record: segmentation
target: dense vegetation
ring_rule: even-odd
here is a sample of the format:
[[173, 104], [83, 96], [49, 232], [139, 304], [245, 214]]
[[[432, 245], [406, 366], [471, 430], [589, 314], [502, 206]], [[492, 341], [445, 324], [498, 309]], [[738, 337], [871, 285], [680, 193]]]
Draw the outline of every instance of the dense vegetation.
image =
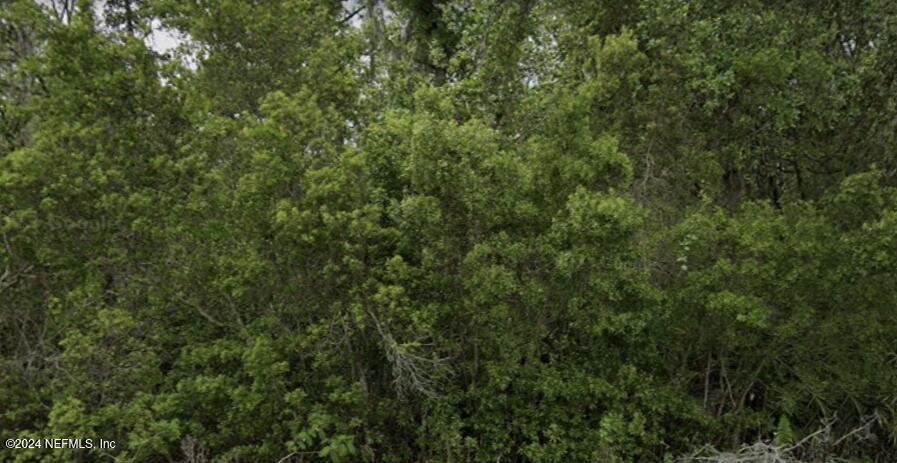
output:
[[[795, 450], [795, 458], [897, 462], [897, 3], [892, 1], [544, 0], [368, 0], [342, 3], [323, 0], [0, 0], [0, 437], [101, 438], [118, 442], [116, 449], [0, 450], [2, 461], [255, 462], [663, 462], [708, 446], [733, 451], [758, 441], [784, 449], [823, 436], [812, 452]], [[160, 29], [181, 38], [178, 49], [163, 52], [148, 45]]]

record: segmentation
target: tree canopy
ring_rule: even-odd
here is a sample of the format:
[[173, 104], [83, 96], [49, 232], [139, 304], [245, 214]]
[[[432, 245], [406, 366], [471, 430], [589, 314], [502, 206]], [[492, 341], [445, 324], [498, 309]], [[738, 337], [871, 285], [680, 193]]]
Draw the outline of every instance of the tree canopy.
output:
[[[897, 4], [889, 0], [836, 1], [398, 0], [0, 0], [0, 434], [4, 439], [93, 438], [93, 449], [4, 448], [2, 461], [241, 462], [671, 462], [711, 447], [736, 453], [758, 442], [803, 461], [887, 462], [897, 458]], [[159, 33], [180, 39], [166, 52], [150, 45]], [[116, 448], [98, 448], [97, 439], [116, 441]]]

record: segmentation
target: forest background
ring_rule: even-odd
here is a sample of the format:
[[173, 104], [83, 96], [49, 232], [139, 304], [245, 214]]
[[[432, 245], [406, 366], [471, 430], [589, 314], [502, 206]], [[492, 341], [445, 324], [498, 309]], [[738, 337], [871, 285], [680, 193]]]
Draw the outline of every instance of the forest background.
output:
[[[102, 438], [118, 442], [116, 449], [2, 449], [2, 461], [255, 462], [657, 462], [757, 452], [802, 461], [897, 461], [897, 3], [887, 0], [722, 1], [712, 0], [366, 0], [352, 3], [318, 0], [0, 0], [0, 429], [6, 438]], [[177, 39], [171, 49], [147, 46], [160, 33]]]

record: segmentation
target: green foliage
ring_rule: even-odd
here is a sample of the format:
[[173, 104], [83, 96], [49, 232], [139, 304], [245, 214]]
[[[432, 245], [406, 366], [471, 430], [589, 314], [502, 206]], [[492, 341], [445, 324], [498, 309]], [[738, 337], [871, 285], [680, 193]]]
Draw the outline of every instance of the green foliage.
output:
[[[897, 449], [897, 173], [895, 160], [897, 14], [891, 2], [751, 2], [722, 6], [717, 2], [520, 0], [318, 2], [306, 0], [123, 0], [42, 3], [0, 0], [0, 427], [5, 438], [91, 437], [117, 441], [115, 449], [3, 449], [2, 461], [81, 461], [580, 462], [667, 462], [705, 445], [734, 450], [758, 440], [790, 448], [825, 428], [829, 452], [802, 456], [892, 461]], [[147, 47], [147, 37], [162, 26], [177, 31], [183, 43], [166, 56]]]

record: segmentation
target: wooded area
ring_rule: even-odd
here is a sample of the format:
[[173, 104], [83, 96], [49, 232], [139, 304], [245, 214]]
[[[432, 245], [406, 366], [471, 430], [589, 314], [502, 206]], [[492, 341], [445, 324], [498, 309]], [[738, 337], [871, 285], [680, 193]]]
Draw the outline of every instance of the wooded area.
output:
[[[116, 449], [1, 449], [0, 460], [18, 462], [666, 462], [897, 461], [897, 2], [890, 0], [360, 0], [0, 0], [0, 438], [101, 438], [118, 442]], [[162, 50], [149, 45], [158, 34], [177, 38], [177, 48]]]

